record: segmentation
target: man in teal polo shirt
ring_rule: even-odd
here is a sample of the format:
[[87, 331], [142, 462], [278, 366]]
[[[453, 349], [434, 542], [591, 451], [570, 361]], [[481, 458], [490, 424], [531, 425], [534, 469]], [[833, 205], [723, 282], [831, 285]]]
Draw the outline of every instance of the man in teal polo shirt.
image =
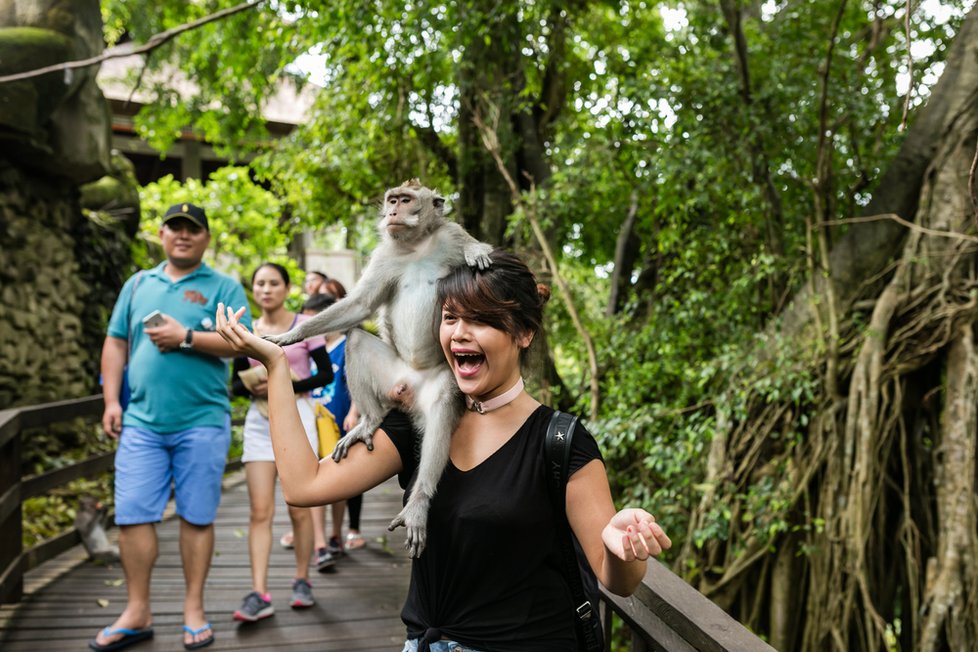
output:
[[[108, 436], [120, 439], [115, 461], [115, 497], [120, 553], [127, 584], [128, 606], [113, 624], [100, 631], [89, 647], [100, 652], [119, 649], [153, 637], [149, 582], [158, 551], [155, 524], [161, 520], [173, 484], [180, 529], [180, 547], [186, 584], [184, 607], [184, 647], [192, 650], [213, 643], [213, 631], [204, 614], [203, 589], [213, 552], [214, 528], [224, 466], [230, 440], [230, 408], [227, 391], [227, 368], [223, 359], [235, 354], [213, 328], [217, 304], [246, 305], [247, 299], [240, 283], [201, 262], [211, 238], [206, 215], [202, 208], [185, 202], [168, 208], [159, 234], [167, 260], [154, 268], [139, 272], [126, 282], [115, 305], [103, 348], [101, 366], [105, 407], [102, 424]], [[123, 375], [127, 364], [131, 398], [124, 412], [119, 399]]]

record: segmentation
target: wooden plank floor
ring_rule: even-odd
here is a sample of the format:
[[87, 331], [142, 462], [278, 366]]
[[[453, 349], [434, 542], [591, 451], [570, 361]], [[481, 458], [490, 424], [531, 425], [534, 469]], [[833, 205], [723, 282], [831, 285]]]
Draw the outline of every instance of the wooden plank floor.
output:
[[[228, 477], [216, 526], [215, 554], [206, 587], [205, 606], [217, 638], [213, 650], [270, 650], [283, 647], [291, 651], [320, 650], [401, 650], [406, 631], [399, 617], [409, 580], [410, 562], [403, 548], [404, 529], [388, 534], [385, 527], [400, 508], [402, 493], [394, 479], [364, 495], [362, 526], [368, 547], [343, 556], [331, 574], [311, 573], [316, 606], [298, 612], [287, 607], [294, 568], [293, 553], [278, 546], [278, 537], [289, 528], [286, 508], [279, 497], [273, 534], [275, 541], [270, 559], [269, 584], [276, 610], [274, 617], [252, 624], [236, 623], [231, 616], [251, 587], [247, 546], [248, 498], [241, 473]], [[25, 598], [17, 605], [0, 605], [0, 651], [11, 652], [49, 650], [84, 650], [99, 628], [111, 623], [125, 605], [125, 589], [120, 565], [100, 566], [88, 562], [79, 546], [29, 573], [25, 578]], [[182, 577], [178, 546], [178, 519], [170, 518], [157, 527], [161, 551], [152, 579], [155, 639], [129, 648], [141, 652], [182, 651]]]

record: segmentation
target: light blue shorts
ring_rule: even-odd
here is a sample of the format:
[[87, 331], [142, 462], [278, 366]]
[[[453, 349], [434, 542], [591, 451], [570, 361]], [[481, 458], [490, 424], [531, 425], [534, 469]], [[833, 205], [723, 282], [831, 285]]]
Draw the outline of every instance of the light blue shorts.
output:
[[123, 428], [115, 458], [115, 494], [116, 524], [121, 526], [160, 522], [174, 486], [177, 514], [191, 524], [200, 526], [209, 525], [214, 521], [220, 500], [222, 479], [230, 443], [230, 415], [223, 427], [197, 427], [172, 433], [161, 434], [133, 426]]
[[[431, 652], [479, 652], [473, 648], [467, 647], [454, 641], [442, 640], [430, 644], [430, 648]], [[417, 652], [419, 648], [419, 640], [407, 640], [402, 652]]]

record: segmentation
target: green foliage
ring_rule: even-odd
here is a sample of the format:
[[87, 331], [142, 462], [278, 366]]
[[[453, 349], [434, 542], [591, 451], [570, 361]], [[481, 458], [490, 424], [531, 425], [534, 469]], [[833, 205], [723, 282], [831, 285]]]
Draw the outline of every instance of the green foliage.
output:
[[[21, 436], [25, 444], [23, 451], [22, 475], [37, 475], [80, 462], [93, 456], [111, 452], [115, 443], [102, 433], [100, 425], [78, 420], [72, 422], [59, 424], [43, 429], [26, 430]], [[112, 473], [104, 473], [92, 479], [79, 479], [52, 490], [45, 495], [28, 499], [23, 502], [23, 539], [25, 548], [62, 533], [72, 527], [78, 498], [85, 495], [93, 497], [108, 505], [112, 504]]]
[[107, 472], [92, 479], [79, 479], [50, 491], [45, 495], [27, 499], [22, 503], [23, 525], [23, 547], [27, 549], [45, 540], [61, 534], [73, 527], [78, 499], [83, 496], [90, 496], [100, 501], [111, 509], [113, 503], [112, 484], [112, 474]]
[[[159, 101], [136, 118], [140, 133], [161, 147], [189, 124], [218, 146], [234, 152], [265, 147], [251, 166], [270, 194], [231, 170], [201, 186], [164, 180], [144, 191], [145, 235], [151, 241], [164, 205], [187, 198], [203, 204], [215, 221], [215, 252], [234, 257], [230, 265], [246, 276], [258, 260], [284, 254], [285, 233], [297, 225], [343, 224], [364, 248], [372, 245], [374, 209], [383, 188], [415, 175], [449, 193], [459, 190], [461, 171], [473, 166], [479, 138], [460, 118], [472, 97], [504, 103], [513, 110], [500, 121], [518, 124], [521, 113], [552, 116], [537, 132], [551, 175], [532, 197], [574, 296], [553, 295], [547, 327], [560, 374], [586, 412], [588, 374], [585, 351], [563, 303], [573, 298], [597, 346], [602, 400], [599, 422], [590, 425], [601, 442], [618, 496], [647, 506], [666, 523], [678, 544], [684, 536], [687, 515], [703, 496], [702, 473], [719, 417], [734, 419], [759, 402], [788, 400], [796, 428], [772, 438], [771, 446], [791, 446], [804, 435], [815, 385], [805, 343], [756, 342], [753, 335], [779, 313], [813, 264], [806, 225], [814, 214], [823, 76], [829, 71], [823, 118], [830, 132], [823, 151], [830, 172], [821, 190], [830, 218], [858, 215], [903, 138], [899, 126], [904, 101], [895, 88], [907, 62], [902, 0], [847, 3], [826, 68], [836, 3], [741, 3], [749, 83], [741, 75], [729, 26], [716, 2], [612, 2], [408, 3], [309, 0], [265, 5], [171, 42], [152, 57], [151, 67], [175, 61], [200, 92], [183, 100], [159, 87]], [[291, 61], [308, 52], [323, 54], [317, 76], [324, 82], [307, 121], [283, 140], [270, 143], [260, 129], [259, 109], [277, 83], [298, 73]], [[808, 523], [792, 523], [777, 476], [785, 469], [760, 469], [756, 484], [734, 490], [751, 509], [736, 516], [718, 505], [692, 535], [695, 543], [723, 536], [745, 518], [767, 537]], [[125, 30], [137, 40], [234, 2], [106, 1], [103, 5], [110, 42]], [[909, 38], [932, 49], [916, 62], [910, 121], [930, 90], [966, 3], [954, 1], [949, 22], [916, 13]], [[609, 317], [606, 312], [615, 264], [626, 278], [624, 308]], [[525, 215], [515, 213], [508, 227], [514, 243], [532, 242]], [[635, 225], [624, 241], [634, 249], [631, 261], [616, 258], [619, 237], [632, 211]], [[483, 201], [509, 203], [508, 195], [492, 195]], [[293, 218], [279, 220], [285, 205]]]
[[248, 168], [229, 166], [218, 170], [205, 182], [193, 178], [181, 183], [169, 175], [140, 189], [143, 218], [140, 225], [141, 242], [135, 249], [135, 262], [138, 267], [145, 268], [159, 263], [163, 258], [159, 243], [159, 232], [166, 209], [173, 204], [191, 202], [201, 206], [207, 213], [211, 234], [211, 243], [205, 258], [209, 264], [239, 277], [250, 292], [250, 278], [257, 266], [264, 262], [277, 262], [289, 271], [292, 288], [288, 302], [289, 309], [298, 310], [301, 306], [301, 289], [304, 273], [287, 253], [288, 243], [296, 225], [287, 219], [282, 201], [252, 180]]

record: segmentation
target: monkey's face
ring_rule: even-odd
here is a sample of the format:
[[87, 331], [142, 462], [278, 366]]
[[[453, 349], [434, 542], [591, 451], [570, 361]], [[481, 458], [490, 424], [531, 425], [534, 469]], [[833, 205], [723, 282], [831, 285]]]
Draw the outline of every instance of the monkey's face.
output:
[[382, 223], [387, 232], [392, 238], [399, 239], [407, 232], [417, 227], [419, 222], [420, 206], [420, 199], [417, 193], [405, 188], [399, 188], [388, 191], [385, 196], [384, 217]]
[[520, 352], [532, 341], [532, 335], [515, 337], [511, 334], [488, 325], [460, 317], [443, 309], [439, 332], [440, 344], [461, 391], [472, 398], [484, 401], [504, 392], [513, 386], [520, 377]]

